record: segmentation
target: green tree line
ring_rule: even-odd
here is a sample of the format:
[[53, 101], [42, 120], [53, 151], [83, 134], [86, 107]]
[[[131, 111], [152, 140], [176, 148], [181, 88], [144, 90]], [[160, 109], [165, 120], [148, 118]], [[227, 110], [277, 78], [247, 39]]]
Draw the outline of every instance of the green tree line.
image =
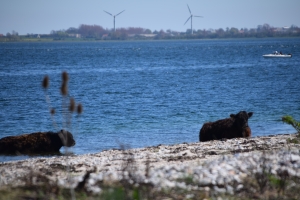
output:
[[11, 33], [7, 33], [6, 36], [0, 36], [0, 41], [17, 41], [28, 38], [47, 38], [55, 40], [64, 40], [72, 38], [76, 38], [79, 40], [117, 40], [140, 39], [203, 39], [226, 38], [252, 38], [279, 37], [300, 37], [300, 28], [293, 25], [289, 27], [276, 28], [269, 25], [270, 24], [259, 25], [255, 28], [250, 29], [246, 28], [240, 29], [234, 27], [223, 29], [224, 28], [206, 30], [206, 29], [193, 30], [193, 35], [191, 29], [187, 29], [185, 32], [181, 32], [173, 31], [169, 29], [165, 31], [163, 30], [156, 30], [152, 31], [148, 29], [138, 27], [120, 28], [116, 29], [116, 32], [112, 29], [105, 29], [101, 26], [97, 25], [87, 25], [83, 24], [76, 28], [72, 27], [65, 30], [53, 30], [48, 34], [41, 35], [35, 34], [28, 34], [24, 36], [20, 36], [15, 30]]

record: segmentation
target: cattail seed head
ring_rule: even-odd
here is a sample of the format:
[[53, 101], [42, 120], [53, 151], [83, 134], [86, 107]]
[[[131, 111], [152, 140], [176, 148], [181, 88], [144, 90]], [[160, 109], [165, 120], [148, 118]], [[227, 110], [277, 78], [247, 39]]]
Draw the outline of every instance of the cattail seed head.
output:
[[68, 91], [67, 83], [65, 82], [63, 82], [61, 88], [61, 94], [63, 95], [67, 95]]
[[75, 102], [74, 98], [71, 98], [70, 101], [69, 111], [72, 112], [76, 111], [75, 110]]
[[80, 114], [82, 113], [83, 109], [82, 108], [82, 104], [80, 102], [77, 107], [77, 113]]
[[50, 111], [51, 115], [54, 115], [55, 113], [55, 109], [53, 107]]
[[68, 82], [69, 77], [68, 79], [68, 73], [64, 71], [62, 74], [62, 78], [63, 82]]
[[46, 75], [43, 80], [42, 85], [43, 88], [47, 89], [49, 85], [49, 77]]

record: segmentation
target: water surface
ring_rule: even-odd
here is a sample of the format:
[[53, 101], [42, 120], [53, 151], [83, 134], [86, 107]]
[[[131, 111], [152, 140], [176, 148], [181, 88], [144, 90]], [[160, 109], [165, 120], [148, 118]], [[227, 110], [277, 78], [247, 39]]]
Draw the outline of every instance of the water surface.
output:
[[[254, 112], [254, 116], [248, 120], [254, 136], [296, 132], [292, 127], [281, 122], [281, 116], [289, 114], [300, 121], [300, 93], [299, 89], [300, 59], [300, 38], [284, 39], [202, 40], [172, 41], [145, 41], [66, 43], [62, 42], [44, 43], [0, 43], [0, 137], [43, 131], [55, 131], [63, 127], [62, 108], [63, 100], [59, 90], [61, 83], [61, 73], [66, 70], [69, 74], [69, 94], [78, 102], [82, 103], [84, 112], [79, 117], [74, 114], [69, 129], [74, 135], [77, 145], [70, 150], [76, 154], [94, 153], [105, 149], [118, 148], [123, 144], [132, 148], [150, 146], [161, 144], [173, 144], [185, 142], [197, 142], [199, 131], [203, 123], [220, 119], [243, 110]], [[40, 85], [45, 74], [50, 77], [50, 86], [46, 94], [50, 97], [52, 107], [56, 108], [55, 121], [58, 125], [54, 128], [45, 98], [45, 92]], [[261, 56], [276, 51], [293, 54], [293, 58], [281, 59], [266, 59]], [[0, 156], [0, 161], [26, 158], [26, 156], [8, 157]]]

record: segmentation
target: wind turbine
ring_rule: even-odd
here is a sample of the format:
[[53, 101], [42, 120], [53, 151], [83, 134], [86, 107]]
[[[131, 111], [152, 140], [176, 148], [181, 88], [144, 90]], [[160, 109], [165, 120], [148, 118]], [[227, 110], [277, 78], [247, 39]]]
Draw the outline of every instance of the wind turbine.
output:
[[124, 10], [119, 13], [115, 15], [113, 15], [110, 13], [104, 10], [103, 11], [112, 16], [113, 16], [114, 20], [114, 33], [116, 31], [115, 26], [115, 17], [119, 15], [123, 12], [126, 10]]
[[192, 21], [193, 17], [203, 17], [201, 16], [197, 16], [192, 14], [190, 9], [188, 5], [187, 3], [188, 10], [189, 8], [190, 16], [184, 24], [185, 25], [189, 20], [190, 18], [191, 20], [191, 34], [193, 34]]

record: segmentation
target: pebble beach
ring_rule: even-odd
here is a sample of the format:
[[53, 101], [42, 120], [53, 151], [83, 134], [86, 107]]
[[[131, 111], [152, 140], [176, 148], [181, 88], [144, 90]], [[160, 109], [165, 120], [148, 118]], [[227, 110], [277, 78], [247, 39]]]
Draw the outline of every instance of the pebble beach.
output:
[[86, 190], [94, 194], [101, 193], [102, 189], [98, 182], [114, 183], [126, 179], [129, 183], [136, 184], [150, 184], [158, 190], [166, 188], [181, 188], [187, 190], [199, 190], [233, 194], [243, 189], [246, 186], [242, 183], [246, 178], [266, 170], [270, 173], [280, 177], [283, 174], [294, 177], [300, 178], [300, 144], [289, 142], [296, 138], [296, 134], [283, 134], [249, 138], [240, 138], [221, 141], [215, 141], [191, 143], [185, 143], [173, 145], [161, 145], [150, 147], [135, 149], [115, 149], [103, 151], [98, 153], [81, 155], [69, 155], [46, 158], [34, 158], [17, 161], [4, 162], [0, 163], [0, 188], [21, 186], [30, 183], [34, 185], [40, 184], [43, 176], [50, 183], [57, 184], [62, 187], [69, 188], [76, 188], [80, 182], [84, 182], [84, 186]]

